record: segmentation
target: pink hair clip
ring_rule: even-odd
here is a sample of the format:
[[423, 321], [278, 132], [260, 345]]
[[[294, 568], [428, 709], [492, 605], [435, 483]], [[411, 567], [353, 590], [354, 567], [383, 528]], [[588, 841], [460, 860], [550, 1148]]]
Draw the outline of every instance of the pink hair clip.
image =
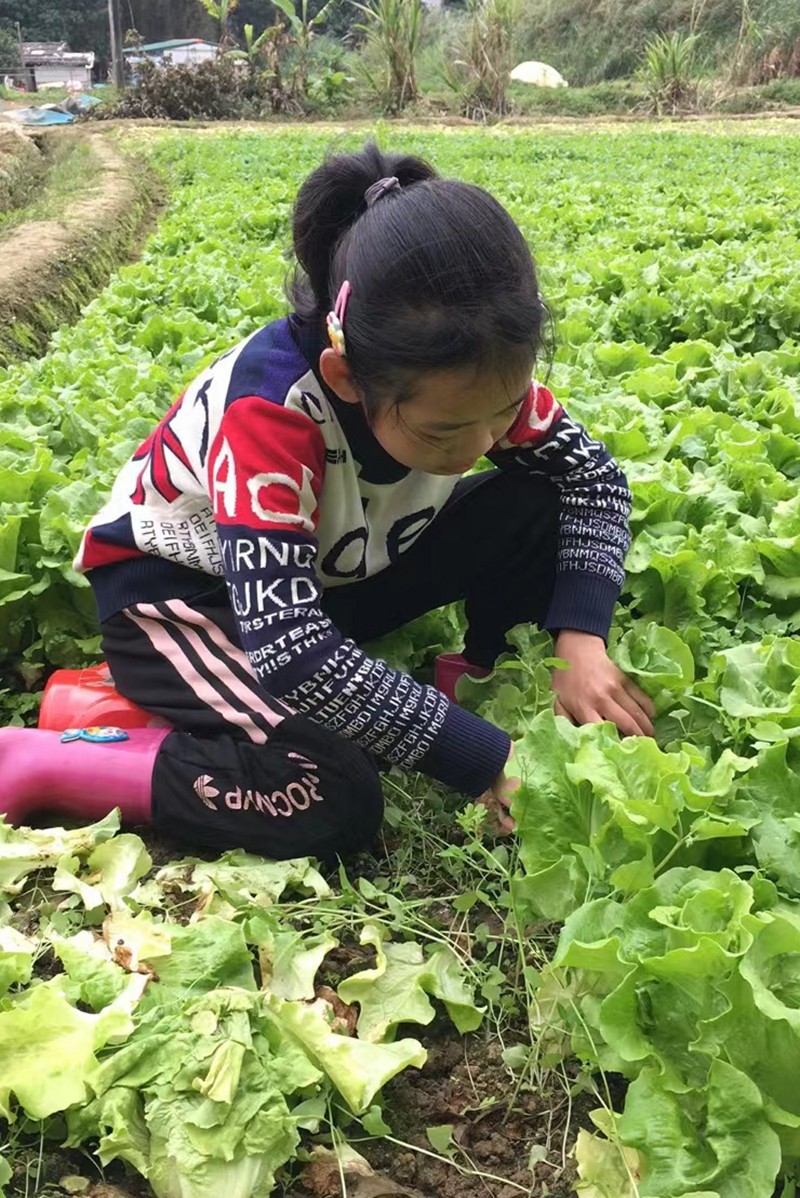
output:
[[328, 313], [326, 324], [327, 323], [328, 334], [332, 347], [338, 356], [344, 357], [346, 353], [345, 335], [343, 326], [346, 308], [352, 290], [350, 282], [345, 280], [340, 289], [332, 311]]

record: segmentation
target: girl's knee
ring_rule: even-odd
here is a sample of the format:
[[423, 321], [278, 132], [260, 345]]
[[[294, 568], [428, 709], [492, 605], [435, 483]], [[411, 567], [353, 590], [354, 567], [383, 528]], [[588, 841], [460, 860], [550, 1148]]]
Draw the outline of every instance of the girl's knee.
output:
[[349, 801], [344, 812], [344, 830], [353, 843], [350, 851], [368, 847], [377, 835], [382, 825], [384, 814], [384, 797], [380, 775], [374, 762], [368, 754], [353, 744], [347, 743], [347, 750], [343, 757], [342, 764], [343, 783], [349, 789]]
[[287, 755], [299, 764], [306, 761], [315, 781], [318, 807], [314, 828], [308, 823], [309, 839], [307, 853], [327, 858], [368, 848], [381, 828], [384, 812], [384, 799], [380, 775], [371, 756], [351, 741], [333, 734], [301, 717], [293, 717], [281, 726], [280, 738], [286, 748]]
[[173, 732], [159, 757], [153, 776], [153, 812], [156, 828], [187, 845], [222, 851], [237, 846], [277, 860], [311, 855], [328, 860], [369, 847], [382, 824], [384, 804], [379, 773], [371, 758], [357, 746], [295, 715], [285, 720], [265, 745], [257, 745], [242, 738], [203, 738]]

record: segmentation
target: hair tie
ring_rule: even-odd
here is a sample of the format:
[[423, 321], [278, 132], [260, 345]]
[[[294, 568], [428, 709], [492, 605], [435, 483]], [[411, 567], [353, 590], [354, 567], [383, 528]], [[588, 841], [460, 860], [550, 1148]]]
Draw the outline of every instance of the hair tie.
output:
[[329, 312], [326, 320], [329, 339], [332, 347], [338, 356], [342, 357], [346, 355], [345, 335], [343, 325], [348, 300], [352, 290], [350, 282], [346, 280], [342, 283], [333, 310]]
[[393, 191], [401, 189], [400, 180], [395, 176], [385, 177], [373, 184], [366, 190], [364, 197], [367, 208], [371, 207], [384, 196]]

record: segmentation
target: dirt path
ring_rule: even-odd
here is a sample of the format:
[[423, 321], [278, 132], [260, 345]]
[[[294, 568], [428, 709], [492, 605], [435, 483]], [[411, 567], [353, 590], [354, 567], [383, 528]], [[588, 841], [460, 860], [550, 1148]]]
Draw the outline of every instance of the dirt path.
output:
[[58, 220], [28, 222], [12, 232], [0, 244], [0, 287], [12, 295], [34, 276], [43, 277], [51, 268], [54, 261], [67, 254], [72, 247], [77, 230], [82, 236], [87, 227], [109, 228], [136, 199], [136, 192], [125, 165], [111, 145], [96, 136], [91, 141], [93, 155], [99, 159], [103, 168], [102, 183], [98, 191], [77, 202]]
[[57, 133], [87, 142], [100, 169], [90, 188], [65, 204], [60, 219], [30, 221], [12, 230], [0, 245], [0, 365], [42, 349], [48, 336], [60, 323], [74, 318], [123, 257], [129, 254], [155, 198], [155, 189], [148, 173], [140, 173], [105, 134], [74, 131]]
[[[478, 124], [464, 117], [440, 114], [405, 118], [384, 118], [385, 127], [407, 131], [454, 132], [471, 130], [501, 134], [510, 131], [543, 131], [585, 134], [595, 129], [611, 132], [658, 131], [754, 134], [800, 134], [800, 106], [780, 110], [738, 114], [688, 114], [684, 116], [656, 118], [639, 114], [612, 114], [583, 117], [540, 114], [536, 116], [518, 115], [505, 117], [491, 124]], [[162, 132], [166, 131], [193, 132], [209, 135], [232, 131], [259, 132], [269, 136], [293, 130], [326, 133], [362, 132], [375, 134], [375, 121], [366, 118], [284, 120], [280, 118], [255, 121], [171, 121], [153, 118], [113, 119], [105, 122], [106, 128], [123, 130], [136, 136], [145, 131]]]

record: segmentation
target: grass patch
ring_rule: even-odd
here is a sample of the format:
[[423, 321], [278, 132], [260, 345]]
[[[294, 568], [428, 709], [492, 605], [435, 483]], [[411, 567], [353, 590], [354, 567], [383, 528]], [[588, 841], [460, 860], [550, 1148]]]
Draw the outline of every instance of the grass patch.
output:
[[0, 86], [0, 100], [13, 101], [26, 106], [34, 106], [59, 103], [68, 98], [72, 93], [66, 88], [58, 88], [46, 89], [36, 92], [25, 92]]
[[50, 152], [46, 161], [48, 165], [45, 185], [25, 206], [15, 207], [0, 213], [0, 241], [9, 235], [14, 228], [28, 221], [60, 220], [74, 200], [96, 186], [102, 171], [100, 162], [92, 152], [89, 144], [83, 141], [56, 141], [49, 142]]
[[717, 106], [717, 110], [729, 113], [748, 113], [779, 110], [783, 108], [800, 107], [800, 78], [781, 78], [764, 85], [740, 89], [730, 96], [722, 99]]
[[34, 140], [12, 127], [0, 128], [0, 230], [6, 217], [13, 217], [13, 212], [28, 203], [36, 188], [41, 185], [47, 171], [47, 159]]
[[640, 84], [633, 81], [621, 80], [601, 83], [585, 87], [551, 89], [534, 87], [519, 83], [512, 83], [509, 94], [513, 112], [519, 115], [549, 115], [571, 117], [591, 117], [605, 114], [620, 115], [641, 112], [646, 104], [646, 96]]
[[42, 352], [52, 331], [73, 319], [133, 249], [146, 216], [154, 204], [157, 191], [153, 174], [137, 161], [120, 156], [109, 141], [99, 137], [88, 139], [80, 135], [60, 152], [64, 153], [44, 193], [7, 230], [0, 229], [0, 368], [15, 360]]

